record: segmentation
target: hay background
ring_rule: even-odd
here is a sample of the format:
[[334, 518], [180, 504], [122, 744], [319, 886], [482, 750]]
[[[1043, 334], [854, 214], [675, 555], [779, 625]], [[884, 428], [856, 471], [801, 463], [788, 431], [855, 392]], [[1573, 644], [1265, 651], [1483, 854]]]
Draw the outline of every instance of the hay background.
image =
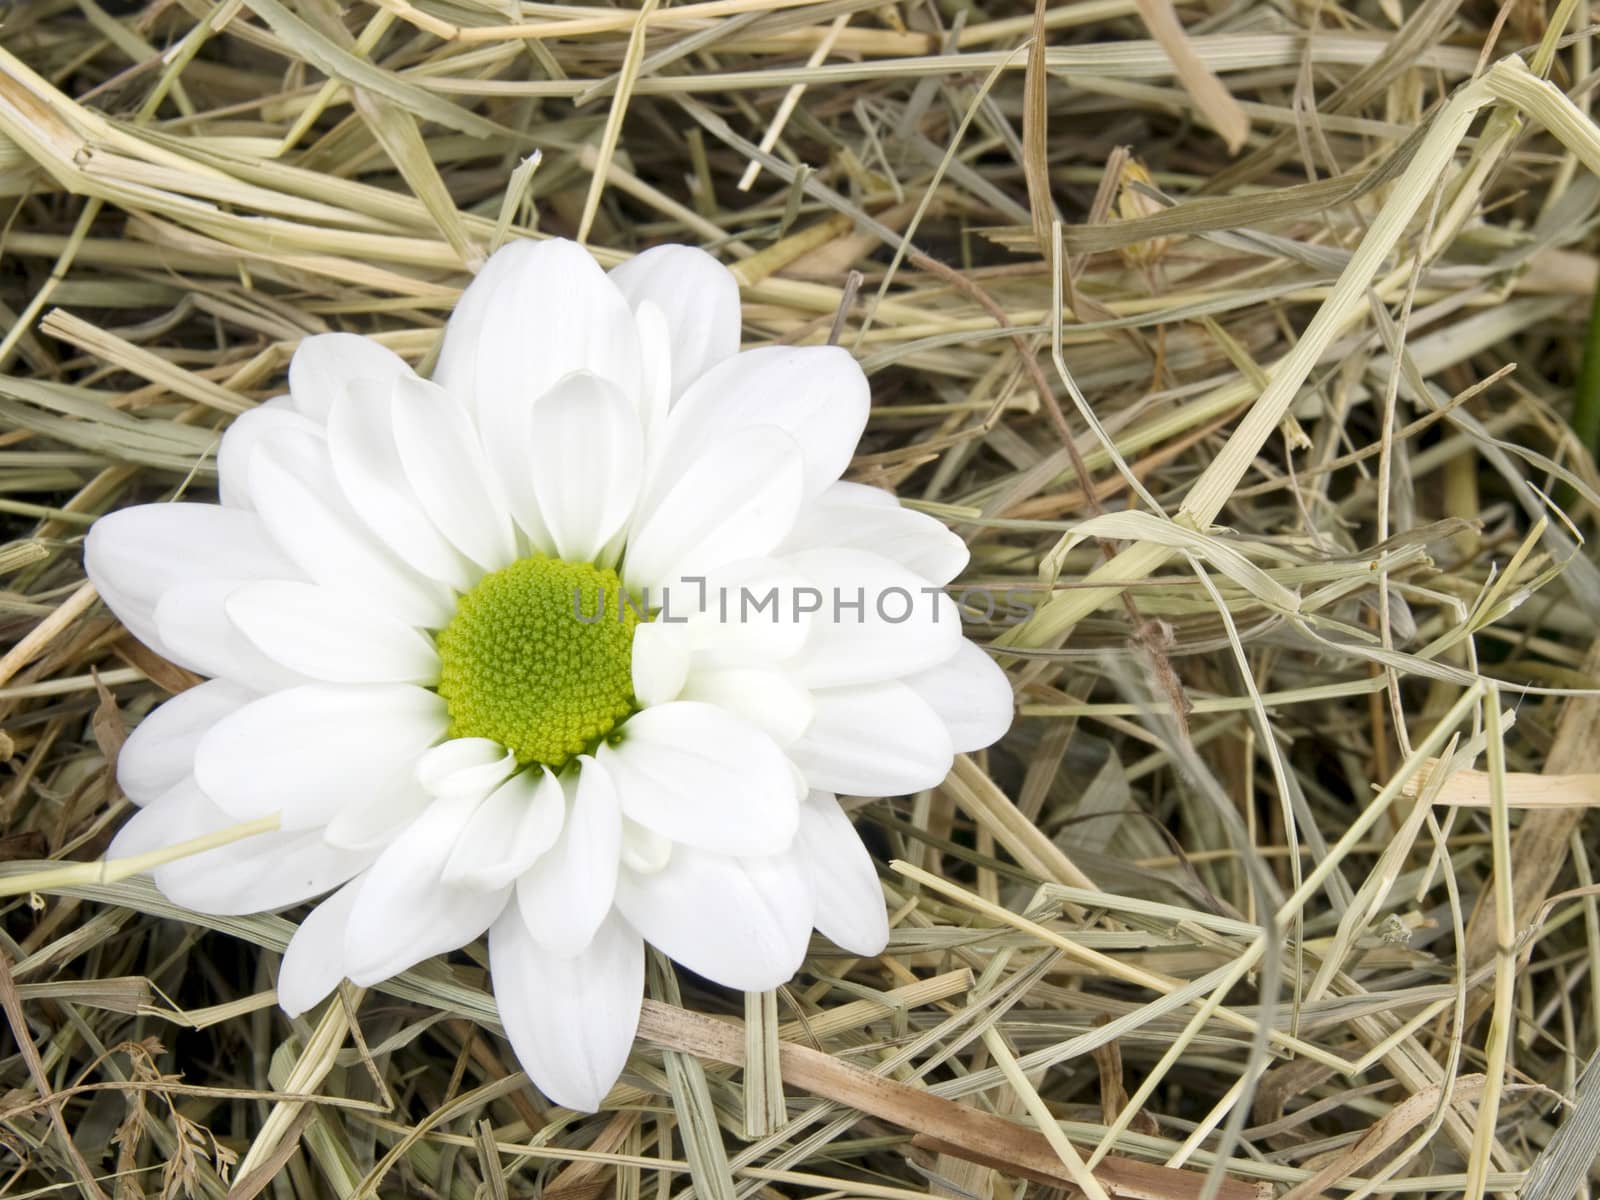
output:
[[[1592, 884], [1600, 704], [1564, 694], [1594, 686], [1600, 574], [1579, 544], [1597, 517], [1600, 357], [1586, 358], [1596, 273], [1592, 34], [1587, 6], [1465, 3], [1086, 0], [1034, 9], [1017, 3], [736, 0], [637, 11], [496, 0], [27, 1], [0, 6], [0, 723], [5, 1040], [0, 1036], [0, 1195], [553, 1196], [999, 1197], [1086, 1187], [1116, 1195], [1577, 1195], [1600, 1147], [1600, 1071], [1579, 1082], [1600, 1037], [1600, 914]], [[974, 614], [976, 636], [1001, 641], [1022, 711], [1013, 732], [931, 794], [859, 806], [897, 926], [888, 956], [858, 963], [819, 943], [805, 973], [777, 996], [743, 999], [657, 969], [646, 1033], [605, 1113], [553, 1111], [519, 1075], [495, 1026], [479, 946], [291, 1022], [272, 1005], [283, 918], [198, 919], [171, 909], [146, 881], [85, 868], [128, 811], [107, 767], [126, 729], [187, 678], [128, 639], [83, 583], [78, 542], [94, 515], [123, 504], [212, 492], [216, 435], [232, 415], [277, 392], [297, 340], [331, 328], [373, 334], [422, 367], [471, 265], [503, 237], [582, 233], [607, 262], [664, 239], [707, 244], [741, 275], [747, 343], [842, 340], [872, 373], [875, 409], [852, 473], [950, 521], [973, 545], [969, 584], [1027, 595], [1040, 611], [1020, 627]], [[1449, 96], [1478, 97], [1488, 109], [1457, 143]], [[1097, 512], [1159, 507], [1178, 521], [1112, 517], [1063, 542]], [[1482, 70], [1515, 51], [1532, 65]]]

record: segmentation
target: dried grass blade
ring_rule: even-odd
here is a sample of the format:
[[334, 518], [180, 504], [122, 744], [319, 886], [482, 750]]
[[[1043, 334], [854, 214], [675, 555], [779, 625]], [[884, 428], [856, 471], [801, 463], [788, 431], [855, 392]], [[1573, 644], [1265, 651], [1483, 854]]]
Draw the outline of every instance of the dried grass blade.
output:
[[1230, 152], [1236, 154], [1244, 146], [1249, 134], [1249, 120], [1243, 109], [1214, 73], [1195, 52], [1170, 0], [1137, 0], [1139, 13], [1147, 29], [1170, 58], [1179, 80], [1194, 100], [1198, 109], [1222, 137]]
[[418, 118], [434, 121], [451, 129], [477, 137], [505, 136], [510, 132], [427, 89], [380, 68], [333, 42], [278, 0], [248, 0], [250, 8], [262, 18], [292, 51], [330, 76], [357, 87], [364, 87], [387, 97]]
[[[784, 1042], [780, 1050], [783, 1073], [786, 1083], [933, 1138], [960, 1156], [1058, 1186], [1076, 1186], [1044, 1136], [1003, 1119], [861, 1069], [804, 1046]], [[640, 1036], [666, 1047], [731, 1065], [743, 1064], [743, 1035], [737, 1025], [652, 1001], [646, 1001], [639, 1026]], [[1155, 1167], [1129, 1159], [1103, 1159], [1095, 1177], [1111, 1196], [1142, 1200], [1155, 1196], [1177, 1200], [1199, 1200], [1205, 1177], [1195, 1173]], [[1266, 1186], [1226, 1179], [1216, 1194], [1217, 1200], [1265, 1200]]]

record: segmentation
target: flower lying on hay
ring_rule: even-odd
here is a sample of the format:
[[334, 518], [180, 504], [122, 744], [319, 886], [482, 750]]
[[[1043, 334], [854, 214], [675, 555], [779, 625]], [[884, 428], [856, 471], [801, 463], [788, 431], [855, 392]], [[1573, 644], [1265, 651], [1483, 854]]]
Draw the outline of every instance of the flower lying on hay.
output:
[[117, 511], [95, 523], [86, 546], [87, 571], [104, 600], [138, 639], [209, 680], [162, 705], [135, 730], [119, 757], [118, 781], [139, 809], [110, 849], [126, 858], [277, 813], [280, 828], [157, 867], [154, 882], [176, 903], [211, 914], [258, 913], [328, 895], [298, 929], [283, 960], [278, 997], [291, 1014], [313, 1006], [343, 978], [369, 986], [485, 933], [502, 1020], [522, 1066], [554, 1101], [593, 1110], [622, 1070], [640, 1014], [645, 941], [710, 981], [751, 991], [777, 987], [799, 968], [813, 927], [855, 955], [881, 952], [888, 929], [875, 869], [834, 794], [896, 795], [939, 784], [957, 752], [988, 745], [1008, 727], [1013, 704], [1004, 674], [962, 634], [955, 606], [937, 590], [966, 564], [966, 548], [946, 528], [877, 489], [839, 481], [868, 418], [868, 384], [856, 363], [838, 347], [739, 349], [737, 283], [707, 254], [677, 245], [655, 248], [607, 274], [575, 243], [518, 241], [496, 254], [460, 300], [430, 382], [376, 342], [341, 333], [306, 339], [290, 365], [290, 393], [236, 419], [218, 450], [221, 502], [156, 504]]

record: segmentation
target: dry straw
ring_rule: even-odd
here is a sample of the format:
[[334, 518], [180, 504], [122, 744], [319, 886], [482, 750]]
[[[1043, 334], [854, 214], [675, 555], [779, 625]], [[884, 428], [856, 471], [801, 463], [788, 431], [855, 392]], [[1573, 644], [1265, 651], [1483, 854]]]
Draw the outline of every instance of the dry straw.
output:
[[[1145, 1197], [1575, 1195], [1599, 1152], [1600, 900], [1592, 854], [1600, 783], [1600, 574], [1586, 550], [1600, 501], [1591, 431], [1600, 425], [1600, 356], [1589, 321], [1600, 154], [1587, 9], [1377, 0], [1355, 7], [1100, 0], [1051, 5], [718, 0], [612, 8], [499, 0], [32, 0], [0, 6], [0, 506], [5, 648], [0, 655], [0, 886], [3, 920], [0, 1195], [556, 1197]], [[121, 504], [211, 493], [219, 430], [278, 389], [298, 340], [334, 328], [373, 335], [425, 370], [463, 282], [507, 237], [578, 235], [608, 264], [663, 239], [708, 245], [740, 278], [748, 343], [841, 341], [874, 376], [873, 419], [851, 473], [951, 522], [973, 548], [960, 603], [1012, 674], [1021, 714], [1011, 736], [929, 793], [855, 808], [878, 856], [895, 934], [882, 959], [855, 961], [819, 941], [804, 973], [779, 993], [739, 998], [655, 964], [639, 1045], [601, 1114], [552, 1110], [508, 1057], [477, 946], [289, 1022], [273, 1006], [274, 971], [297, 914], [215, 918], [178, 911], [136, 871], [203, 845], [107, 867], [97, 857], [128, 810], [108, 770], [127, 728], [191, 678], [129, 639], [83, 581], [78, 544], [93, 517]]]

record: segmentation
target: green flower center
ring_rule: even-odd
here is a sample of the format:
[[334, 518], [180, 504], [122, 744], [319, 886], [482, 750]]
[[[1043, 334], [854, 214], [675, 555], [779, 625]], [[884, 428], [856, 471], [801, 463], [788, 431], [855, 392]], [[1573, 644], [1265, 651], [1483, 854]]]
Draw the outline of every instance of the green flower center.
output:
[[634, 707], [630, 649], [638, 616], [622, 596], [622, 582], [613, 570], [534, 555], [483, 578], [461, 597], [455, 615], [435, 640], [442, 665], [438, 693], [446, 701], [452, 737], [485, 737], [501, 743], [523, 763], [542, 763], [558, 769], [574, 756], [592, 750]]

